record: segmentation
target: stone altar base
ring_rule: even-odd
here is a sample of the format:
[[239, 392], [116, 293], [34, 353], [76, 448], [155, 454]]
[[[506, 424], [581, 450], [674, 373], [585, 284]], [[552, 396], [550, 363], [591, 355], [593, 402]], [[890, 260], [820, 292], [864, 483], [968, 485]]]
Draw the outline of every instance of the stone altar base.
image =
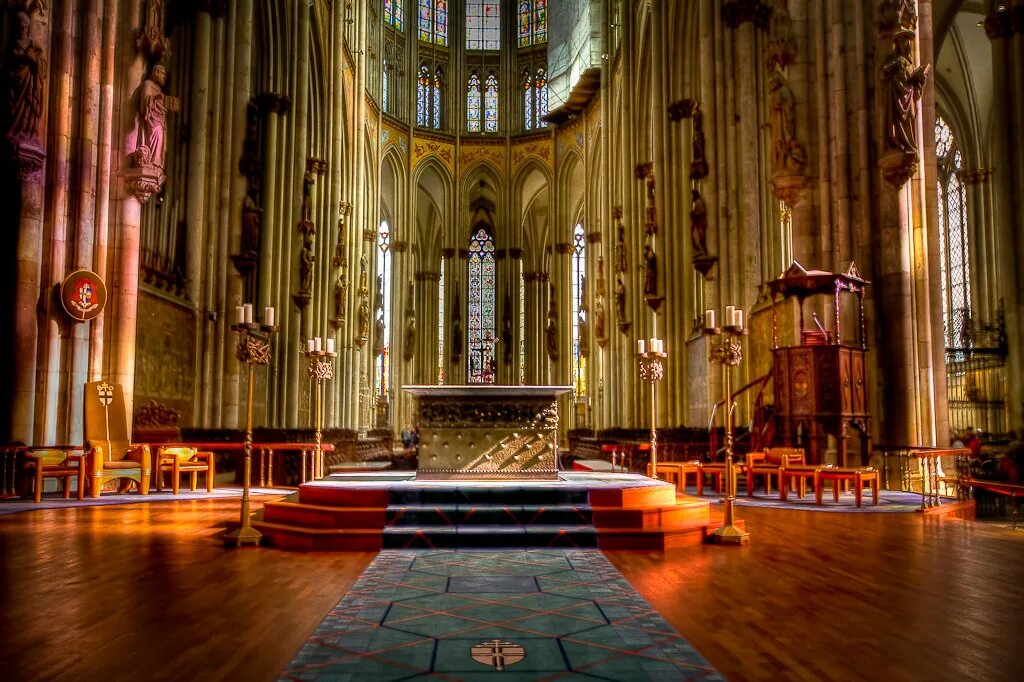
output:
[[387, 548], [407, 548], [598, 547], [602, 549], [655, 550], [702, 543], [711, 524], [708, 501], [677, 495], [674, 485], [635, 474], [560, 472], [556, 480], [426, 480], [416, 472], [384, 472], [367, 474], [336, 474], [322, 480], [301, 485], [296, 500], [265, 504], [263, 518], [254, 523], [270, 543], [282, 548], [305, 551], [328, 550], [372, 551]]

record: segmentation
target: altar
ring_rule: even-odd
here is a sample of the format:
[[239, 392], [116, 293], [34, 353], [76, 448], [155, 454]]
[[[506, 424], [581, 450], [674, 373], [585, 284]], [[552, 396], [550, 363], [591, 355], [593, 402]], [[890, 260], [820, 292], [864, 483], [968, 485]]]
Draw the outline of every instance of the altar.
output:
[[570, 386], [445, 385], [408, 385], [402, 389], [415, 397], [414, 420], [419, 429], [418, 478], [525, 479], [558, 479], [558, 397], [571, 391]]

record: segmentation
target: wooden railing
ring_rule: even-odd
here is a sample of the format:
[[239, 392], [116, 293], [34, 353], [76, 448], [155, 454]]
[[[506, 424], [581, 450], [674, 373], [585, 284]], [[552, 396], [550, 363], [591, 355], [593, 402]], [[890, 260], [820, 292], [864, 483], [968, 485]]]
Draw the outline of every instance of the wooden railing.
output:
[[[908, 453], [909, 457], [916, 459], [921, 476], [921, 511], [940, 504], [939, 485], [945, 485], [947, 489], [952, 481], [957, 501], [964, 501], [970, 499], [970, 487], [967, 482], [970, 478], [970, 463], [971, 451], [967, 448], [911, 448]], [[939, 457], [954, 457], [955, 476], [940, 475]]]
[[1018, 525], [1018, 516], [1017, 501], [1018, 497], [1024, 497], [1024, 485], [1020, 485], [974, 478], [970, 477], [965, 481], [969, 488], [986, 490], [995, 494], [1009, 497], [1011, 504], [1010, 512], [1011, 516], [1013, 529], [1016, 530]]

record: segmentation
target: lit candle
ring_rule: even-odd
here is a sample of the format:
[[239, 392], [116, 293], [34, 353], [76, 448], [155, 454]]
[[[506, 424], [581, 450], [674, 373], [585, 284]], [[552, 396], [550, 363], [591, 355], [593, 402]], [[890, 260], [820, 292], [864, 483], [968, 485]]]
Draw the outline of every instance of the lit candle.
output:
[[273, 307], [269, 306], [265, 308], [265, 324], [270, 327], [273, 327], [275, 322], [275, 311]]
[[335, 339], [332, 337], [327, 337], [327, 353], [332, 355], [335, 351]]
[[641, 355], [645, 354], [645, 341], [642, 339], [637, 339], [637, 353]]
[[716, 326], [716, 315], [715, 310], [711, 309], [705, 310], [705, 329], [714, 329]]
[[744, 329], [743, 328], [743, 313], [742, 309], [737, 309], [735, 312], [735, 327], [740, 330]]
[[725, 309], [723, 326], [730, 327], [734, 325], [735, 306], [731, 305], [727, 305]]
[[253, 324], [253, 305], [250, 303], [245, 303], [243, 307], [244, 307], [244, 324]]
[[321, 352], [322, 350], [322, 338], [320, 337], [315, 337], [315, 351], [317, 352]]
[[307, 342], [307, 349], [309, 353], [310, 353], [314, 352], [315, 348], [315, 343], [314, 339], [310, 338]]
[[236, 320], [238, 325], [244, 324], [244, 306], [236, 306]]

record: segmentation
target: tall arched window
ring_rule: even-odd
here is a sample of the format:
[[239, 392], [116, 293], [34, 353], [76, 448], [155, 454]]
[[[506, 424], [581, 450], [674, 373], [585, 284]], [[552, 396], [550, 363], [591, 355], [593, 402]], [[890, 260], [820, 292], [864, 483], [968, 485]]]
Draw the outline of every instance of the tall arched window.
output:
[[467, 90], [467, 115], [466, 126], [467, 132], [480, 132], [481, 128], [481, 84], [479, 76], [476, 72], [470, 74]]
[[500, 0], [466, 0], [466, 50], [500, 50]]
[[526, 47], [547, 42], [547, 29], [546, 0], [519, 0], [518, 5], [518, 47]]
[[586, 374], [586, 359], [582, 351], [582, 344], [589, 342], [581, 336], [586, 334], [588, 325], [585, 299], [586, 249], [586, 236], [582, 224], [576, 224], [573, 235], [572, 270], [572, 331], [573, 347], [571, 372], [573, 382], [574, 396], [578, 398], [587, 395]]
[[387, 221], [382, 221], [378, 230], [376, 267], [378, 275], [377, 291], [375, 295], [374, 309], [376, 318], [373, 327], [373, 335], [372, 341], [375, 354], [375, 396], [378, 400], [389, 393], [390, 361], [390, 339], [391, 301], [392, 297], [391, 282], [390, 230]]
[[542, 118], [548, 114], [548, 103], [546, 70], [542, 67], [537, 69], [535, 74], [528, 69], [524, 70], [521, 85], [523, 92], [524, 116], [524, 130], [530, 130], [547, 127], [547, 122]]
[[498, 82], [495, 74], [493, 71], [488, 74], [484, 88], [484, 132], [498, 132]]
[[404, 15], [404, 0], [384, 0], [384, 18], [386, 23], [392, 25], [399, 31], [403, 31]]
[[392, 67], [386, 58], [383, 60], [382, 71], [382, 92], [381, 105], [384, 112], [390, 113], [389, 100], [389, 73]]
[[417, 84], [417, 125], [437, 129], [441, 129], [441, 104], [443, 97], [443, 69], [438, 65], [432, 75], [427, 64], [421, 64]]
[[966, 189], [959, 175], [963, 165], [963, 159], [952, 131], [944, 120], [937, 116], [935, 127], [936, 150], [938, 162], [938, 181], [937, 185], [939, 250], [941, 293], [945, 342], [947, 348], [963, 348], [967, 342], [965, 332], [971, 317], [971, 290]]
[[469, 241], [468, 275], [468, 383], [494, 383], [496, 370], [495, 349], [495, 303], [496, 269], [493, 236], [486, 227], [479, 227]]
[[420, 41], [446, 46], [448, 41], [448, 0], [419, 0], [418, 7], [418, 36]]

